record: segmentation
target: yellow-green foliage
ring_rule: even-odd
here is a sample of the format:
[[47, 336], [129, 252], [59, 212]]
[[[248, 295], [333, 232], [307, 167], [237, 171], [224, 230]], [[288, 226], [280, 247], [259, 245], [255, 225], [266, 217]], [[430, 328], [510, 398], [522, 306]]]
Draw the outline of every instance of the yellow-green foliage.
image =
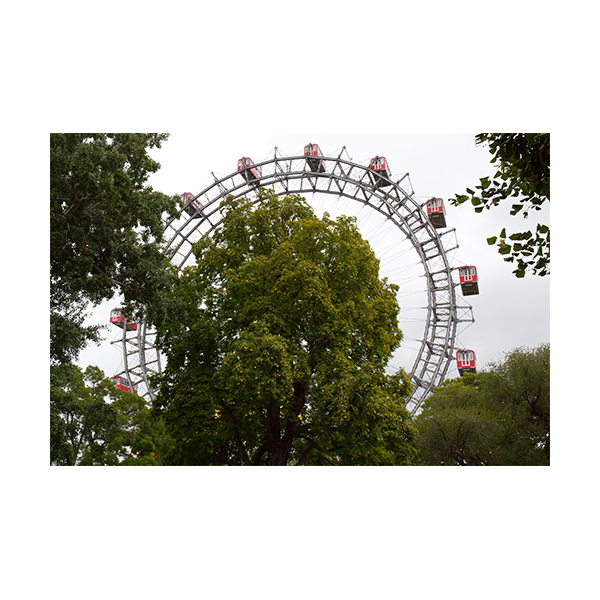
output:
[[379, 278], [379, 262], [351, 218], [317, 218], [303, 198], [296, 196], [279, 197], [262, 189], [257, 202], [244, 198], [225, 202], [222, 226], [210, 237], [204, 238], [195, 248], [197, 264], [184, 272], [171, 295], [178, 301], [158, 338], [169, 360], [157, 398], [177, 445], [169, 457], [173, 463], [190, 464], [408, 464], [413, 459], [414, 433], [404, 402], [411, 389], [405, 373], [394, 377], [385, 376], [385, 366], [402, 339], [397, 320], [396, 287]]

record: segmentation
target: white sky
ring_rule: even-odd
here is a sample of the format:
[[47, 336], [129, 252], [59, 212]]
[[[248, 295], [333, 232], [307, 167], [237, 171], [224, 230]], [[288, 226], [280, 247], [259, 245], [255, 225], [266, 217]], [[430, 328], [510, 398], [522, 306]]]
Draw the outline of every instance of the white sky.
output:
[[[466, 187], [474, 188], [480, 178], [494, 173], [488, 148], [474, 145], [474, 133], [442, 134], [275, 133], [235, 134], [224, 136], [218, 133], [187, 132], [173, 134], [160, 150], [154, 151], [154, 156], [161, 162], [162, 168], [149, 182], [155, 189], [168, 193], [200, 192], [213, 181], [211, 172], [220, 177], [235, 171], [238, 157], [249, 156], [256, 162], [271, 158], [275, 145], [283, 155], [301, 154], [304, 146], [309, 142], [318, 143], [325, 155], [337, 156], [344, 145], [353, 161], [367, 165], [370, 158], [378, 154], [386, 156], [395, 180], [408, 171], [416, 196], [424, 199], [433, 196], [449, 199], [456, 193], [464, 193]], [[487, 245], [486, 238], [498, 234], [504, 226], [508, 233], [535, 228], [537, 221], [550, 225], [548, 204], [541, 212], [531, 212], [528, 219], [509, 216], [511, 201], [477, 215], [470, 204], [454, 207], [446, 205], [447, 228], [455, 228], [460, 249], [453, 253], [453, 265], [472, 264], [478, 268], [481, 294], [462, 299], [459, 292], [459, 303], [472, 304], [475, 323], [462, 330], [457, 340], [458, 345], [476, 351], [479, 367], [502, 359], [504, 353], [521, 346], [534, 347], [541, 343], [550, 341], [550, 277], [527, 276], [518, 280], [512, 273], [514, 266], [504, 261], [493, 246]], [[110, 376], [122, 369], [118, 348], [105, 343], [101, 348], [90, 347], [82, 355], [82, 364], [98, 364]], [[114, 301], [96, 310], [92, 321], [106, 322]], [[405, 240], [398, 230], [394, 239], [394, 231], [384, 240], [384, 245]], [[403, 366], [409, 371], [416, 352], [411, 352]], [[106, 334], [108, 339], [118, 338], [120, 330], [114, 328]], [[408, 262], [417, 261], [416, 253], [412, 252], [405, 258]], [[454, 377], [459, 373], [452, 367], [447, 376]], [[414, 342], [406, 340], [404, 346], [416, 347]], [[411, 313], [401, 311], [400, 318]]]

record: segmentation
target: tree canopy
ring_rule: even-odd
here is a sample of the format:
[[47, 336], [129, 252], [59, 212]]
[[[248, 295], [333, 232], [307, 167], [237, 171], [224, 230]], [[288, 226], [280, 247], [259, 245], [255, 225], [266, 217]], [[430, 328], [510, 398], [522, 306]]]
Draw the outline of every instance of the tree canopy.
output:
[[[550, 133], [483, 133], [476, 135], [476, 144], [488, 144], [492, 157], [492, 162], [498, 168], [494, 176], [481, 178], [474, 190], [467, 188], [467, 194], [458, 194], [450, 201], [455, 205], [460, 205], [470, 200], [476, 213], [494, 207], [507, 200], [512, 202], [510, 214], [514, 216], [518, 214], [526, 218], [532, 210], [537, 212], [546, 201], [550, 202]], [[550, 273], [550, 227], [543, 224], [537, 224], [534, 231], [517, 232], [507, 235], [505, 227], [498, 235], [487, 238], [488, 244], [497, 246], [499, 252], [507, 262], [516, 263], [516, 268], [513, 272], [519, 279], [529, 272], [536, 275], [544, 276]]]
[[52, 465], [157, 465], [169, 446], [170, 441], [160, 420], [155, 418], [143, 399], [136, 394], [120, 390], [96, 367], [91, 366], [82, 371], [80, 367], [70, 364], [56, 366], [52, 373], [50, 424], [50, 460]]
[[124, 297], [125, 312], [131, 314], [143, 310], [151, 316], [160, 310], [161, 291], [167, 289], [172, 273], [162, 247], [163, 215], [175, 213], [178, 199], [153, 190], [146, 180], [161, 166], [149, 154], [149, 150], [160, 147], [168, 134], [90, 133], [56, 133], [50, 135], [50, 353], [51, 427], [50, 450], [52, 464], [126, 464], [143, 456], [151, 464], [154, 459], [145, 455], [138, 435], [133, 433], [137, 426], [148, 429], [160, 427], [160, 422], [150, 423], [151, 416], [142, 398], [116, 390], [98, 369], [91, 368], [84, 373], [73, 364], [88, 342], [98, 341], [101, 326], [83, 326], [89, 308], [118, 293]]
[[548, 465], [550, 460], [550, 349], [547, 343], [532, 350], [519, 348], [507, 353], [504, 360], [490, 365], [488, 369], [476, 374], [467, 373], [463, 377], [444, 382], [425, 402], [416, 422], [419, 433], [420, 458], [424, 464], [437, 465]]
[[51, 293], [51, 357], [54, 362], [62, 363], [74, 360], [87, 342], [98, 339], [98, 328], [82, 326], [88, 305], [96, 305], [118, 293], [123, 295], [130, 312], [153, 306], [169, 275], [168, 264], [161, 247], [164, 212], [175, 214], [177, 199], [153, 190], [147, 183], [148, 177], [159, 169], [160, 164], [149, 156], [148, 150], [161, 146], [168, 134], [131, 134], [55, 133], [50, 135], [50, 259]]
[[223, 206], [223, 222], [213, 235], [204, 237], [195, 248], [196, 264], [186, 268], [172, 291], [173, 306], [159, 328], [159, 343], [169, 362], [159, 379], [156, 409], [163, 415], [174, 445], [166, 460], [171, 464], [283, 465], [288, 464], [410, 464], [414, 459], [415, 432], [404, 404], [411, 388], [406, 374], [386, 375], [385, 366], [402, 339], [397, 320], [396, 286], [379, 278], [379, 262], [350, 217], [318, 219], [304, 199], [293, 195], [282, 198], [261, 189], [256, 205], [250, 199], [228, 199]]

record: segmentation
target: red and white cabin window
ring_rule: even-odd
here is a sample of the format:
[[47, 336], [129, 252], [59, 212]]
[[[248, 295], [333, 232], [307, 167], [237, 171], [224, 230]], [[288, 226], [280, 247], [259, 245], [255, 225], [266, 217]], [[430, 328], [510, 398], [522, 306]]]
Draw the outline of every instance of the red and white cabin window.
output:
[[370, 160], [369, 169], [373, 176], [373, 183], [376, 188], [392, 185], [391, 178], [391, 172], [385, 157], [381, 156], [376, 156]]
[[197, 201], [193, 200], [193, 195], [188, 192], [181, 194], [184, 205], [184, 209], [187, 214], [194, 218], [199, 218], [205, 215], [204, 214], [201, 207]]
[[116, 388], [125, 391], [138, 394], [138, 384], [132, 384], [129, 380], [124, 377], [118, 376], [109, 378], [114, 383]]
[[464, 367], [467, 366], [471, 366], [474, 361], [474, 352], [466, 350], [464, 351], [459, 351], [457, 354], [457, 359], [460, 365]]
[[476, 373], [476, 359], [475, 352], [471, 350], [465, 349], [457, 351], [456, 359], [457, 361], [457, 366], [459, 373], [462, 376], [466, 372]]
[[440, 198], [431, 198], [427, 203], [427, 214], [440, 213], [444, 213], [444, 201]]
[[475, 295], [479, 294], [478, 274], [475, 266], [465, 266], [459, 268], [459, 276], [462, 292], [464, 296]]
[[473, 282], [477, 282], [477, 269], [473, 266], [468, 266], [459, 268], [460, 283]]
[[315, 157], [322, 156], [320, 152], [319, 146], [316, 144], [308, 144], [308, 145], [304, 147], [304, 155], [308, 157], [308, 156]]
[[132, 321], [126, 322], [126, 320], [122, 313], [122, 311], [119, 307], [111, 311], [110, 316], [110, 323], [118, 326], [122, 328], [126, 327], [128, 331], [129, 330], [137, 330], [137, 324]]
[[259, 181], [261, 176], [260, 168], [254, 165], [253, 161], [247, 157], [243, 157], [238, 160], [237, 169], [246, 180], [249, 183], [253, 182], [255, 183]]
[[426, 203], [426, 207], [428, 218], [435, 228], [444, 228], [447, 226], [446, 223], [444, 203], [441, 198], [432, 198]]
[[385, 174], [389, 176], [389, 170], [387, 164], [386, 158], [381, 156], [377, 156], [372, 158], [370, 162], [369, 168], [374, 171], [381, 171], [385, 173]]
[[325, 165], [323, 160], [319, 160], [322, 154], [318, 145], [310, 143], [304, 147], [304, 156], [306, 157], [309, 168], [314, 172], [325, 172]]

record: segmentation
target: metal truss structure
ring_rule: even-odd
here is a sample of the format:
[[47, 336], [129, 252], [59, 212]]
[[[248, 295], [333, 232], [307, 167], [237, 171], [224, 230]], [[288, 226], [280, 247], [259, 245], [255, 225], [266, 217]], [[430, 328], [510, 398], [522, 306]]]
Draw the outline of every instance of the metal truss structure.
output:
[[141, 321], [134, 330], [127, 327], [122, 327], [123, 332], [120, 338], [110, 342], [121, 349], [123, 357], [123, 370], [117, 374], [129, 381], [132, 391], [137, 385], [138, 393], [150, 402], [154, 400], [155, 395], [151, 385], [151, 377], [162, 372], [160, 353], [155, 344], [156, 332], [146, 325], [146, 321]]
[[[243, 169], [220, 178], [213, 175], [214, 182], [189, 200], [179, 216], [165, 222], [165, 237], [172, 264], [180, 269], [193, 260], [193, 244], [220, 225], [221, 219], [221, 202], [229, 196], [253, 198], [260, 187], [272, 190], [278, 195], [299, 194], [327, 194], [356, 201], [377, 212], [394, 225], [411, 244], [423, 268], [423, 277], [426, 282], [427, 303], [424, 330], [411, 368], [406, 368], [414, 387], [406, 408], [415, 415], [425, 399], [445, 378], [455, 353], [455, 340], [459, 323], [473, 323], [472, 306], [458, 304], [456, 288], [459, 284], [453, 281], [448, 253], [458, 248], [454, 229], [447, 229], [440, 233], [429, 220], [424, 204], [415, 199], [408, 173], [396, 180], [383, 180], [368, 167], [352, 161], [344, 147], [338, 156], [319, 156], [322, 166], [304, 155], [284, 156], [275, 148], [272, 158], [254, 164], [252, 177]], [[154, 345], [154, 334], [143, 323], [136, 333], [124, 329], [122, 339], [115, 342], [122, 344], [124, 359], [124, 376], [135, 384], [141, 384], [146, 391], [141, 393], [151, 401], [154, 395], [149, 382], [150, 375], [161, 372], [160, 357]]]

